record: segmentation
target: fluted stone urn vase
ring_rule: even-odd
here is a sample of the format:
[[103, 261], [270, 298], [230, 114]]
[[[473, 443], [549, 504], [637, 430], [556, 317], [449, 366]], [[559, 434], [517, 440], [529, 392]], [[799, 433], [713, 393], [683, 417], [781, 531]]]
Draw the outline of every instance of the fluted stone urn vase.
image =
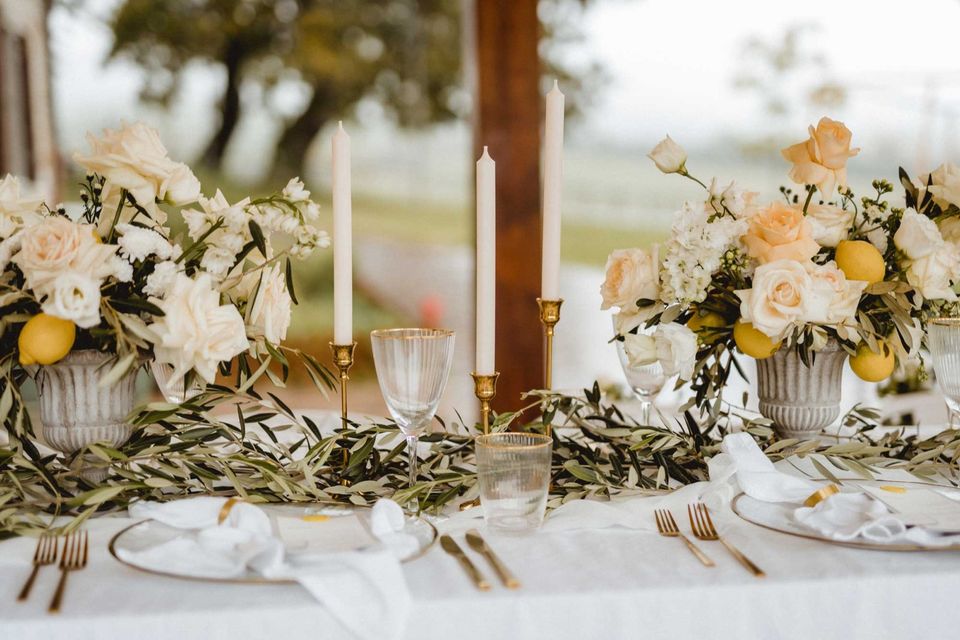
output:
[[836, 341], [831, 340], [824, 348], [817, 352], [810, 366], [804, 365], [795, 349], [781, 349], [771, 357], [757, 361], [759, 410], [763, 416], [773, 421], [776, 433], [783, 438], [812, 438], [834, 422], [840, 414], [841, 382], [843, 367], [847, 354]]
[[116, 447], [122, 444], [132, 435], [133, 427], [125, 421], [135, 405], [136, 366], [115, 384], [101, 388], [98, 381], [111, 370], [113, 356], [91, 350], [73, 351], [56, 364], [39, 366], [36, 374], [43, 438], [50, 447], [67, 454], [73, 454], [91, 443], [104, 442]]

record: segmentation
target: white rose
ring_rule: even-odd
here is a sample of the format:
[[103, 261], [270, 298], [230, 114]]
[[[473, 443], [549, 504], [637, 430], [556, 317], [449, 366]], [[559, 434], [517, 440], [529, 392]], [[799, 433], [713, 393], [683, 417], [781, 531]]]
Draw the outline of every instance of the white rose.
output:
[[617, 313], [613, 317], [614, 329], [617, 335], [626, 335], [632, 330], [645, 324], [651, 317], [664, 310], [665, 306], [660, 302], [639, 308], [634, 305]]
[[183, 163], [176, 163], [173, 169], [162, 184], [160, 190], [165, 201], [176, 206], [180, 206], [197, 201], [201, 194], [201, 184], [189, 167]]
[[26, 226], [31, 226], [41, 221], [42, 217], [39, 212], [43, 202], [39, 200], [28, 199], [22, 195], [18, 178], [8, 174], [0, 181], [0, 239], [12, 236], [18, 230]]
[[821, 266], [811, 263], [808, 267], [813, 283], [812, 295], [805, 314], [801, 319], [805, 322], [825, 324], [843, 324], [853, 319], [856, 315], [861, 296], [868, 283], [860, 281], [847, 280], [845, 274], [832, 261]]
[[822, 307], [824, 303], [821, 295], [813, 289], [813, 281], [804, 264], [793, 260], [777, 260], [758, 266], [754, 273], [752, 289], [735, 291], [741, 300], [740, 311], [744, 321], [752, 323], [755, 328], [772, 338], [780, 339], [791, 325], [803, 321], [804, 317], [826, 316], [826, 312]]
[[685, 150], [667, 135], [667, 136], [656, 145], [648, 155], [654, 162], [660, 171], [664, 173], [676, 173], [685, 171], [685, 164], [687, 157]]
[[157, 131], [141, 122], [130, 125], [123, 125], [118, 131], [106, 129], [99, 138], [91, 134], [86, 135], [92, 152], [88, 155], [75, 154], [74, 159], [91, 173], [95, 173], [107, 179], [102, 198], [106, 201], [120, 189], [125, 189], [132, 194], [139, 204], [151, 212], [155, 210], [155, 200], [163, 197], [161, 187], [174, 170], [176, 164], [170, 159]]
[[60, 275], [53, 281], [49, 294], [42, 307], [45, 314], [72, 321], [79, 328], [90, 328], [100, 324], [100, 285], [98, 281], [90, 277], [78, 273], [68, 272]]
[[848, 237], [855, 213], [852, 209], [847, 211], [837, 206], [826, 204], [811, 204], [807, 211], [807, 218], [811, 223], [813, 239], [822, 246], [829, 247], [836, 247], [840, 242]]
[[603, 301], [601, 309], [608, 309], [615, 306], [625, 310], [633, 308], [639, 299], [658, 300], [660, 292], [658, 246], [654, 245], [650, 252], [639, 249], [616, 250], [611, 253], [606, 263], [606, 277], [601, 289]]
[[906, 209], [903, 214], [900, 226], [894, 235], [893, 239], [895, 246], [899, 249], [911, 260], [917, 260], [928, 256], [941, 249], [944, 245], [944, 241], [936, 224], [929, 218], [917, 212], [913, 209]]
[[636, 367], [650, 365], [657, 361], [657, 345], [654, 336], [642, 333], [636, 334], [626, 334], [624, 337], [624, 349], [630, 365]]
[[[934, 201], [941, 209], [945, 209], [952, 205], [960, 206], [960, 167], [949, 163], [944, 163], [928, 176], [920, 176], [920, 190], [918, 194], [918, 200], [923, 201], [924, 192], [928, 189]], [[931, 185], [927, 187], [929, 181]]]
[[175, 368], [170, 381], [176, 383], [192, 369], [208, 383], [214, 382], [219, 363], [230, 360], [248, 348], [244, 321], [234, 305], [220, 305], [220, 293], [214, 289], [209, 275], [203, 273], [195, 280], [183, 274], [179, 274], [164, 299], [150, 299], [165, 312], [150, 328], [157, 334], [158, 341], [154, 346], [154, 355], [157, 362], [170, 364]]
[[657, 357], [665, 374], [669, 376], [677, 374], [682, 380], [690, 380], [694, 371], [698, 346], [697, 337], [695, 333], [684, 325], [673, 323], [658, 325], [654, 336], [655, 340]]
[[255, 299], [248, 301], [246, 320], [248, 327], [253, 330], [252, 337], [263, 337], [271, 344], [278, 345], [285, 339], [291, 320], [292, 300], [287, 288], [284, 273], [279, 265], [275, 265], [264, 272], [257, 280]]
[[957, 249], [945, 246], [940, 249], [921, 258], [911, 261], [906, 272], [907, 282], [916, 289], [925, 299], [942, 299], [953, 301], [958, 298], [953, 290], [952, 285], [958, 276], [958, 262]]

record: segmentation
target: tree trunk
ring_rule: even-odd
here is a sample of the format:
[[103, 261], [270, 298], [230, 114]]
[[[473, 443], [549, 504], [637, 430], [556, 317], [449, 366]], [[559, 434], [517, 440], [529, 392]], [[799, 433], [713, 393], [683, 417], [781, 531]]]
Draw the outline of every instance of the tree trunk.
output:
[[228, 42], [224, 56], [224, 61], [227, 72], [227, 84], [221, 103], [221, 122], [218, 130], [208, 145], [201, 158], [201, 163], [210, 168], [219, 168], [221, 164], [228, 145], [238, 123], [240, 115], [240, 102], [239, 91], [241, 79], [240, 71], [244, 60], [244, 48], [240, 40], [234, 39]]
[[278, 141], [273, 172], [275, 176], [289, 176], [301, 172], [308, 149], [318, 133], [335, 112], [334, 96], [330, 86], [323, 84], [315, 86], [311, 99], [305, 110], [285, 128]]

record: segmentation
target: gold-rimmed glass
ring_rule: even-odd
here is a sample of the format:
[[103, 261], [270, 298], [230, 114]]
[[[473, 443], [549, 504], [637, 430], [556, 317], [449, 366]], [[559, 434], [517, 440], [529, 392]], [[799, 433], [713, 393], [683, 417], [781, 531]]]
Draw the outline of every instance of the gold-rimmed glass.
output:
[[417, 453], [418, 439], [435, 415], [447, 381], [453, 360], [455, 335], [453, 330], [416, 328], [395, 329], [375, 330], [371, 332], [371, 342], [377, 376], [383, 397], [391, 415], [406, 438], [409, 457], [409, 480], [411, 487], [417, 480]]
[[935, 375], [941, 391], [944, 395], [948, 411], [949, 424], [951, 428], [957, 428], [960, 424], [960, 357], [960, 318], [934, 318], [927, 322], [928, 344], [932, 358]]
[[504, 432], [478, 436], [475, 441], [480, 498], [487, 526], [501, 531], [519, 533], [536, 529], [541, 525], [545, 512], [551, 469], [552, 438], [541, 434]]

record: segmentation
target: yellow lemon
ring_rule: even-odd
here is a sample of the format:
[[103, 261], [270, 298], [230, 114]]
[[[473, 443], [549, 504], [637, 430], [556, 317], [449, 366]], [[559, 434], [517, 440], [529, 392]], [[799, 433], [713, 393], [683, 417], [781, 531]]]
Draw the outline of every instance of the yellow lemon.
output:
[[862, 343], [858, 348], [856, 354], [850, 358], [850, 366], [856, 375], [867, 382], [879, 382], [886, 379], [893, 373], [895, 365], [895, 357], [892, 349], [885, 343], [881, 343], [881, 353], [874, 353], [866, 343]]
[[764, 359], [771, 356], [780, 348], [782, 341], [775, 341], [762, 332], [754, 328], [752, 324], [738, 320], [734, 325], [733, 332], [733, 336], [736, 344], [740, 351], [747, 355], [757, 359]]
[[48, 365], [57, 362], [69, 353], [73, 346], [76, 334], [76, 328], [73, 322], [45, 314], [40, 313], [29, 320], [24, 326], [18, 338], [19, 360], [22, 365]]
[[699, 335], [701, 330], [708, 329], [708, 330], [722, 328], [727, 326], [726, 320], [719, 314], [711, 311], [701, 316], [698, 312], [694, 312], [694, 315], [687, 321], [686, 326], [692, 331], [697, 334], [702, 342], [708, 344], [716, 341], [717, 337], [713, 332], [709, 332], [706, 337]]
[[838, 268], [843, 271], [847, 279], [867, 282], [871, 284], [883, 281], [885, 274], [885, 265], [882, 255], [873, 245], [865, 241], [841, 241], [837, 246], [835, 258]]

